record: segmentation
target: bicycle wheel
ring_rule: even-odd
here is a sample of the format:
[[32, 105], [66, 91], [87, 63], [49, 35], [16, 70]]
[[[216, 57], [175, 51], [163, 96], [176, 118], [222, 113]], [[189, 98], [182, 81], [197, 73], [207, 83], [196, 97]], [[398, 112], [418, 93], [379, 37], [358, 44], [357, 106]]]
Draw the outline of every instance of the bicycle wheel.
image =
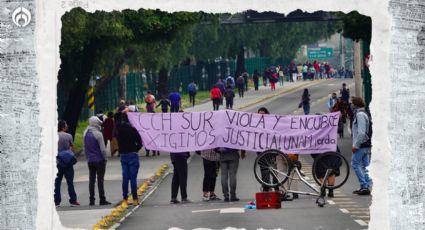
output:
[[[325, 175], [328, 168], [330, 171], [328, 178], [328, 183], [326, 183], [324, 187], [330, 189], [335, 189], [343, 186], [348, 179], [350, 172], [350, 166], [347, 160], [340, 153], [334, 152], [328, 152], [318, 155], [314, 161], [312, 168], [312, 174], [314, 179], [318, 185], [322, 185], [321, 179], [323, 179]], [[332, 183], [333, 178], [335, 178], [333, 184]], [[331, 183], [331, 185], [328, 184]]]
[[270, 187], [274, 187], [279, 186], [286, 182], [290, 171], [291, 163], [289, 158], [285, 154], [278, 150], [266, 150], [257, 157], [254, 164], [254, 174], [257, 181], [263, 185]]

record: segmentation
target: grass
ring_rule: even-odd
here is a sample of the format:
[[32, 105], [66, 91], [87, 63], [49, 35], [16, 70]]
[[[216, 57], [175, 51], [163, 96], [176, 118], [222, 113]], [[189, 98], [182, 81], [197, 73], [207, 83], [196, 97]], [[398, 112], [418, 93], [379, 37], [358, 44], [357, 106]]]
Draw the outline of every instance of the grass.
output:
[[79, 121], [79, 123], [78, 123], [74, 139], [74, 150], [76, 153], [80, 153], [82, 151], [83, 147], [83, 134], [88, 125], [88, 121]]
[[[76, 131], [74, 141], [74, 150], [76, 153], [80, 153], [82, 151], [83, 147], [83, 134], [88, 125], [88, 121], [79, 121]], [[196, 95], [196, 104], [202, 103], [210, 99], [210, 92], [208, 91], [199, 91]], [[184, 94], [183, 96], [182, 94], [182, 108], [189, 108], [191, 105], [189, 100], [189, 96], [188, 94]], [[141, 103], [143, 104], [138, 104], [138, 105], [140, 112], [146, 112], [145, 105], [145, 103]], [[160, 107], [155, 110], [160, 111]]]

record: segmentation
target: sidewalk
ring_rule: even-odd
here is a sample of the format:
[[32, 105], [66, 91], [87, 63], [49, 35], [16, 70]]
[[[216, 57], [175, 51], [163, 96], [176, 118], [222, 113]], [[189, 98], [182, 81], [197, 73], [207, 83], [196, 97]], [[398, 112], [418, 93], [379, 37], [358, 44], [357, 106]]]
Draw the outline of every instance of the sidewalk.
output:
[[[61, 221], [65, 227], [76, 228], [90, 229], [104, 216], [109, 214], [118, 203], [122, 200], [121, 179], [121, 165], [118, 157], [109, 157], [106, 169], [105, 180], [105, 193], [107, 199], [113, 205], [105, 206], [98, 206], [99, 199], [96, 185], [96, 206], [89, 206], [88, 177], [88, 169], [85, 157], [84, 155], [78, 158], [78, 162], [74, 167], [75, 172], [74, 183], [75, 188], [81, 207], [70, 207], [68, 200], [67, 187], [65, 180], [63, 180], [61, 188], [62, 201], [61, 206], [57, 208], [58, 213]], [[251, 89], [241, 98], [237, 95], [234, 100], [234, 109], [238, 110], [246, 108], [272, 98], [277, 95], [293, 91], [300, 88], [317, 83], [321, 81], [302, 81], [295, 83], [285, 82], [283, 86], [276, 85], [276, 90], [271, 92], [270, 87], [261, 86], [257, 92]], [[140, 160], [140, 167], [138, 175], [138, 182], [139, 184], [154, 174], [161, 165], [170, 163], [169, 154], [164, 152], [159, 156], [154, 156], [146, 157], [144, 148], [139, 152]], [[184, 110], [187, 112], [204, 111], [212, 111], [212, 101], [207, 102]], [[224, 105], [219, 109], [225, 109]]]

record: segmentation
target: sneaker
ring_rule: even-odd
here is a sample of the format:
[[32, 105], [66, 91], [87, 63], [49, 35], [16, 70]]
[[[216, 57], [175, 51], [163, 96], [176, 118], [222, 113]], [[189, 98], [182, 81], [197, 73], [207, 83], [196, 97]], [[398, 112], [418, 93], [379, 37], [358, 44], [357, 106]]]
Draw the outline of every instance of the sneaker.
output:
[[365, 189], [360, 189], [358, 193], [356, 194], [361, 195], [370, 195], [371, 192], [370, 191], [368, 188], [363, 188]]
[[359, 193], [361, 189], [357, 190], [356, 190], [351, 193], [355, 194], [358, 194]]
[[55, 203], [55, 207], [58, 208], [56, 207], [60, 207], [60, 203]]
[[141, 204], [140, 203], [138, 199], [133, 199], [133, 203], [132, 204], [133, 206], [137, 206]]
[[225, 197], [224, 200], [224, 202], [229, 202], [230, 201], [228, 197]]
[[235, 202], [240, 201], [240, 199], [236, 197], [230, 199], [231, 202]]
[[181, 202], [184, 203], [192, 203], [192, 201], [186, 198], [184, 200], [183, 198]]
[[210, 196], [209, 200], [222, 200], [220, 198], [215, 195], [211, 195], [213, 196]]
[[105, 200], [104, 201], [100, 201], [99, 205], [103, 206], [104, 205], [111, 205], [111, 203]]
[[299, 197], [299, 195], [295, 193], [293, 193], [292, 196], [293, 199], [298, 199]]
[[176, 199], [171, 199], [170, 203], [175, 204], [179, 203], [181, 202]]
[[77, 201], [72, 202], [69, 204], [71, 204], [71, 208], [72, 207], [80, 206], [80, 203]]
[[328, 192], [328, 196], [329, 198], [333, 198], [334, 196], [333, 189], [329, 189]]
[[95, 202], [94, 201], [90, 201], [89, 206], [94, 206], [95, 204]]
[[209, 201], [210, 199], [208, 196], [207, 194], [207, 196], [203, 195], [202, 200], [205, 201]]

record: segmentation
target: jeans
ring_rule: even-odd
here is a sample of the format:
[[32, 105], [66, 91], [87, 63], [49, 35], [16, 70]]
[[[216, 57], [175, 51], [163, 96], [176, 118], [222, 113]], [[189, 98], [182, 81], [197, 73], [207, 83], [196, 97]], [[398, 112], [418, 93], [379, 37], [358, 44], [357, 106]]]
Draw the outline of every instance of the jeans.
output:
[[233, 107], [233, 98], [226, 98], [226, 109], [232, 109]]
[[307, 115], [310, 113], [310, 105], [308, 104], [303, 104], [303, 106], [304, 114]]
[[219, 107], [221, 99], [219, 98], [215, 98], [211, 100], [213, 100], [213, 110], [215, 111], [219, 110]]
[[101, 202], [106, 201], [104, 189], [104, 178], [106, 166], [106, 161], [100, 161], [98, 162], [90, 162], [88, 163], [89, 171], [89, 186], [90, 202], [94, 202], [95, 198], [95, 187], [96, 177], [97, 175], [97, 180], [99, 196]]
[[239, 159], [235, 159], [237, 160], [230, 160], [220, 161], [221, 171], [221, 181], [223, 194], [224, 198], [229, 198], [229, 180], [230, 182], [230, 197], [232, 198], [236, 198], [237, 175], [237, 172], [239, 163]]
[[254, 85], [255, 91], [257, 91], [259, 87], [259, 85], [258, 80], [256, 81], [254, 81]]
[[243, 97], [244, 95], [244, 86], [242, 85], [238, 85], [238, 91], [239, 97]]
[[352, 154], [352, 158], [351, 163], [353, 169], [359, 181], [361, 189], [362, 188], [369, 188], [370, 184], [369, 186], [370, 181], [367, 168], [369, 164], [369, 160], [370, 148], [361, 148], [356, 151], [356, 152]]
[[194, 106], [195, 104], [195, 98], [196, 94], [197, 93], [189, 92], [190, 103]]
[[137, 191], [137, 179], [138, 171], [140, 166], [138, 154], [134, 152], [130, 152], [132, 153], [122, 153], [120, 154], [121, 158], [120, 158], [122, 170], [122, 179], [123, 177], [122, 185], [123, 199], [126, 200], [128, 196], [129, 191], [128, 190], [128, 184], [130, 181], [132, 197], [133, 199], [137, 199], [138, 198]]
[[204, 171], [203, 188], [203, 192], [214, 192], [215, 188], [217, 173], [219, 163], [215, 161], [211, 161], [204, 159], [203, 160]]
[[171, 104], [171, 112], [179, 112], [179, 105], [175, 104]]
[[70, 198], [68, 202], [73, 203], [77, 201], [77, 196], [75, 191], [73, 182], [74, 176], [74, 171], [73, 167], [69, 167], [64, 169], [58, 167], [58, 172], [55, 181], [54, 198], [55, 204], [60, 204], [61, 200], [61, 191], [60, 193], [62, 179], [65, 177], [67, 183], [68, 189], [68, 193]]
[[172, 163], [174, 168], [173, 173], [173, 175], [171, 187], [172, 192], [171, 197], [172, 199], [176, 199], [178, 194], [179, 186], [180, 188], [181, 194], [181, 198], [183, 199], [187, 199], [187, 186], [188, 168], [187, 159], [189, 159], [185, 156], [179, 156], [175, 158], [175, 159]]

